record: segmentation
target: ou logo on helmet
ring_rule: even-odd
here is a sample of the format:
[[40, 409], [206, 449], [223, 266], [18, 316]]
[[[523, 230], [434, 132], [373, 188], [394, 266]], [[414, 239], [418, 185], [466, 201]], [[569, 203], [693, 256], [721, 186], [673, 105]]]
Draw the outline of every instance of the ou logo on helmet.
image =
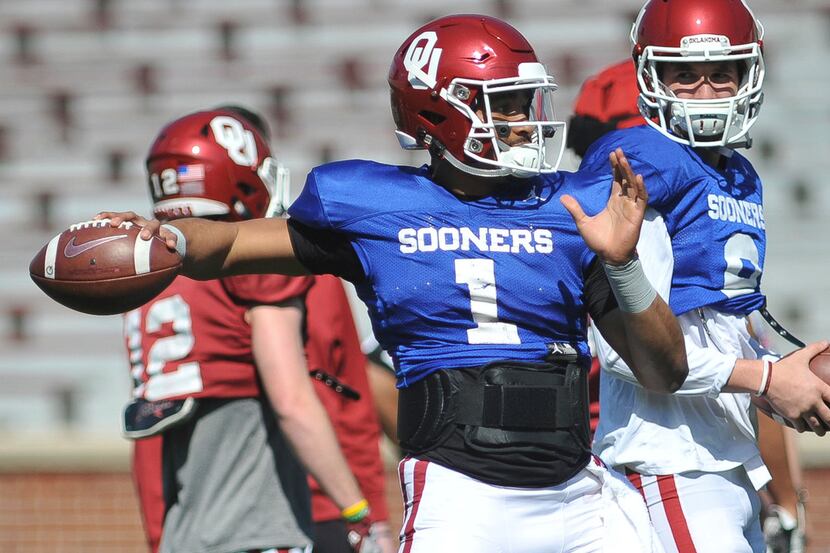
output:
[[216, 116], [211, 120], [210, 125], [217, 143], [226, 149], [230, 158], [238, 165], [254, 167], [258, 158], [256, 144], [253, 133], [245, 128], [238, 120], [228, 116]]
[[403, 62], [405, 68], [408, 72], [408, 80], [411, 86], [415, 89], [423, 90], [435, 87], [439, 61], [443, 50], [435, 47], [437, 40], [437, 34], [433, 31], [425, 31], [412, 41], [406, 53]]

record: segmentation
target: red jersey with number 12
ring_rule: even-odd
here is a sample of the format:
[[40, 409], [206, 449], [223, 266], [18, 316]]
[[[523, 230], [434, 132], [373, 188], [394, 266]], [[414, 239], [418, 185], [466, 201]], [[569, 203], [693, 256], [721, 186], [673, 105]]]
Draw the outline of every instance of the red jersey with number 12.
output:
[[251, 329], [245, 319], [245, 313], [251, 306], [277, 304], [305, 295], [313, 281], [313, 277], [289, 277], [278, 275], [242, 275], [207, 281], [196, 281], [180, 275], [163, 293], [147, 304], [125, 314], [125, 333], [134, 383], [133, 397], [153, 400], [193, 397], [253, 397], [261, 394], [251, 349]]

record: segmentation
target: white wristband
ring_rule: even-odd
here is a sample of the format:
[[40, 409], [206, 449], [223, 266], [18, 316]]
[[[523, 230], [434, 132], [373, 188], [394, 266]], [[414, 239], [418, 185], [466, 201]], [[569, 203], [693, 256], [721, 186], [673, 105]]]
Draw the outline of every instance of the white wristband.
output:
[[771, 361], [764, 359], [763, 362], [764, 367], [762, 377], [762, 379], [757, 392], [755, 394], [756, 397], [760, 397], [764, 396], [766, 392], [771, 370]]
[[611, 287], [617, 300], [620, 310], [631, 313], [638, 313], [646, 310], [652, 303], [658, 294], [646, 277], [639, 259], [635, 257], [624, 265], [617, 266], [603, 263], [604, 269]]
[[164, 224], [160, 227], [176, 235], [177, 239], [176, 244], [176, 250], [180, 257], [184, 259], [186, 255], [187, 240], [181, 230], [174, 226], [170, 224]]

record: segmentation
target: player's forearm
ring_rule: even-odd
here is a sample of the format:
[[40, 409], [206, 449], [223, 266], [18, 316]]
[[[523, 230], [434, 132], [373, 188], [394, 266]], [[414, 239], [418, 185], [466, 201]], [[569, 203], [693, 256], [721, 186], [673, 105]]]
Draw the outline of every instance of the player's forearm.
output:
[[300, 461], [311, 475], [317, 480], [327, 495], [342, 509], [358, 502], [362, 496], [341, 452], [329, 419], [321, 402], [315, 392], [305, 364], [302, 339], [300, 329], [304, 315], [302, 310], [293, 307], [259, 306], [249, 310], [249, 321], [251, 325], [252, 349], [264, 389], [277, 416], [280, 427]]
[[683, 384], [675, 393], [680, 395], [717, 397], [724, 389], [737, 359], [736, 355], [728, 350], [722, 351], [713, 344], [714, 337], [708, 333], [717, 331], [707, 327], [698, 314], [696, 310], [691, 310], [677, 317], [684, 336], [689, 373]]
[[[217, 222], [198, 218], [184, 218], [167, 223], [161, 228], [169, 231], [171, 226], [178, 230], [185, 239], [183, 248], [185, 252], [181, 274], [199, 280], [205, 280], [225, 276], [224, 269], [238, 231], [234, 223]], [[181, 238], [177, 237], [177, 249], [182, 252]]]
[[764, 365], [765, 361], [761, 360], [737, 359], [729, 377], [723, 389], [724, 392], [755, 393], [758, 391], [763, 379]]
[[713, 348], [698, 347], [686, 336], [686, 347], [689, 372], [683, 384], [675, 393], [679, 395], [692, 396], [703, 396], [716, 397], [722, 392], [736, 359], [735, 355], [722, 353]]
[[341, 510], [360, 501], [362, 494], [338, 446], [332, 426], [322, 406], [316, 397], [306, 397], [304, 393], [301, 397], [295, 397], [290, 407], [286, 410], [281, 409], [278, 413], [281, 428], [301, 463], [320, 485], [328, 497], [332, 499]]
[[682, 385], [689, 373], [683, 336], [676, 318], [662, 299], [658, 295], [649, 307], [643, 311], [635, 313], [619, 312], [625, 327], [626, 340], [632, 368], [640, 383], [644, 387], [653, 391], [674, 392]]
[[[674, 391], [675, 395], [717, 397], [721, 392], [734, 366], [736, 359], [734, 355], [721, 353], [714, 348], [700, 347], [686, 329], [684, 333], [688, 366], [688, 375], [680, 388]], [[636, 385], [641, 386], [636, 376], [617, 351], [612, 348], [599, 333], [595, 331], [594, 336], [597, 354], [604, 370], [625, 381]], [[684, 316], [680, 316], [679, 320], [683, 330]]]
[[348, 381], [361, 395], [360, 399], [343, 405], [338, 414], [330, 417], [336, 430], [341, 449], [359, 485], [360, 489], [370, 504], [373, 520], [385, 520], [388, 516], [385, 495], [385, 474], [380, 452], [380, 438], [381, 432], [375, 411], [373, 400], [365, 373], [365, 369], [361, 368], [357, 379]]
[[603, 267], [607, 280], [616, 300], [618, 308], [596, 321], [600, 331], [631, 368], [640, 384], [647, 389], [660, 392], [673, 392], [681, 386], [688, 373], [685, 345], [678, 321], [665, 302], [650, 283], [636, 254], [623, 263], [614, 264], [604, 260]]
[[274, 273], [292, 275], [306, 274], [307, 272], [295, 259], [285, 219], [258, 219], [234, 223], [219, 222], [193, 218], [175, 220], [168, 224], [180, 230], [186, 240], [186, 252], [182, 274], [200, 280], [204, 280], [238, 274], [255, 274]]

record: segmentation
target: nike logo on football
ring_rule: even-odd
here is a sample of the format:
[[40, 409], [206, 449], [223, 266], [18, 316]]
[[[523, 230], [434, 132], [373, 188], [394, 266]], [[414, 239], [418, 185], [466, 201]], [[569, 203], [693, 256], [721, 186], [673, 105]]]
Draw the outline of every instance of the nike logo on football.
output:
[[119, 235], [115, 236], [112, 236], [91, 240], [82, 244], [75, 244], [76, 237], [74, 235], [72, 238], [66, 245], [64, 249], [64, 255], [68, 258], [72, 258], [101, 245], [112, 241], [127, 237], [129, 235]]

